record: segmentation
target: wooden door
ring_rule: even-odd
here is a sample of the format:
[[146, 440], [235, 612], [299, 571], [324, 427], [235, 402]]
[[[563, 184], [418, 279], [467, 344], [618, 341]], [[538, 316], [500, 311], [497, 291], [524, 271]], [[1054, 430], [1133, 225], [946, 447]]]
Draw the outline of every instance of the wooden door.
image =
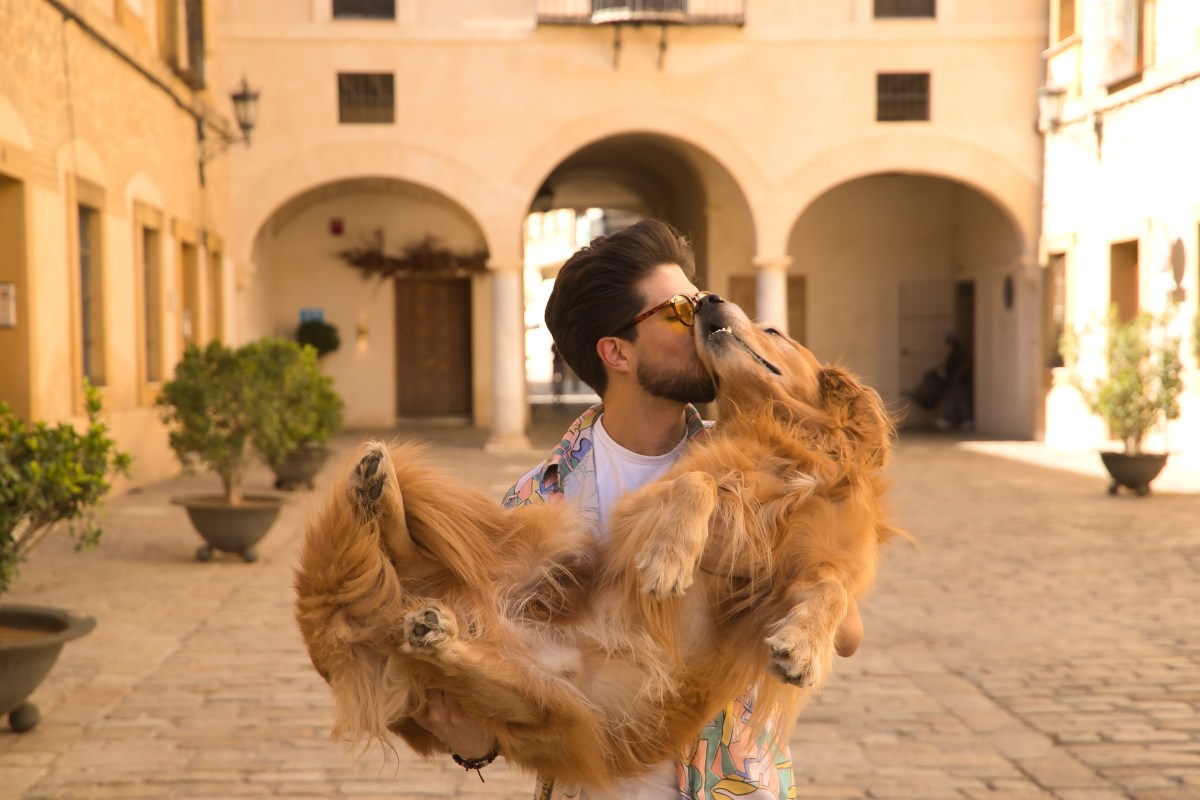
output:
[[468, 278], [404, 278], [396, 280], [396, 355], [397, 417], [433, 416], [470, 416], [472, 411], [471, 286]]

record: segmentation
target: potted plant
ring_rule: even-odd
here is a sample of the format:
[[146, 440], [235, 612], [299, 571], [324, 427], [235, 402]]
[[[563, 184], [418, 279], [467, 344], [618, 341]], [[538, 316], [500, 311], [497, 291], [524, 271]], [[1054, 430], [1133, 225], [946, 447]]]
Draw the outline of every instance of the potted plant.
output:
[[176, 368], [174, 377], [165, 383], [156, 401], [164, 423], [168, 426], [170, 445], [186, 469], [201, 464], [221, 477], [223, 494], [172, 497], [172, 501], [185, 507], [193, 525], [206, 543], [197, 550], [198, 560], [209, 561], [216, 550], [240, 554], [248, 563], [257, 559], [255, 546], [269, 530], [279, 513], [284, 498], [274, 493], [247, 494], [243, 487], [245, 473], [254, 455], [256, 440], [272, 435], [287, 414], [289, 401], [280, 384], [280, 376], [272, 362], [273, 344], [265, 339], [234, 349], [213, 340], [205, 349], [190, 344]]
[[309, 320], [303, 321], [298, 327], [295, 338], [298, 343], [315, 348], [318, 358], [340, 349], [340, 338], [337, 327], [323, 320]]
[[[82, 433], [69, 423], [26, 422], [14, 415], [8, 406], [0, 401], [0, 595], [12, 587], [19, 565], [38, 542], [64, 522], [77, 542], [77, 550], [96, 546], [101, 532], [94, 518], [114, 476], [128, 473], [130, 455], [119, 450], [99, 418], [100, 402], [98, 391], [88, 384], [86, 391], [87, 427]], [[91, 632], [96, 620], [51, 607], [7, 603], [0, 606], [0, 714], [6, 714], [13, 730], [19, 733], [32, 729], [40, 719], [37, 708], [26, 700], [54, 665], [64, 643]]]
[[254, 438], [254, 446], [271, 467], [276, 476], [275, 488], [288, 490], [301, 486], [312, 487], [314, 478], [331, 451], [325, 445], [341, 424], [343, 404], [340, 396], [333, 387], [332, 379], [321, 372], [317, 362], [319, 353], [311, 347], [280, 339], [263, 340], [261, 347], [262, 362], [270, 380], [277, 386], [281, 402], [278, 416], [270, 427], [264, 427]]
[[1078, 334], [1064, 342], [1071, 383], [1080, 393], [1089, 410], [1104, 420], [1112, 437], [1122, 441], [1122, 452], [1102, 452], [1101, 457], [1112, 478], [1108, 493], [1115, 494], [1121, 485], [1132, 489], [1140, 496], [1149, 493], [1149, 485], [1167, 463], [1167, 453], [1144, 453], [1142, 446], [1147, 433], [1164, 422], [1178, 418], [1180, 412], [1179, 397], [1182, 391], [1181, 339], [1170, 331], [1171, 311], [1158, 315], [1143, 311], [1123, 323], [1114, 304], [1109, 310], [1102, 328], [1104, 339], [1103, 350], [1106, 372], [1103, 377], [1085, 379], [1079, 369], [1080, 344]]

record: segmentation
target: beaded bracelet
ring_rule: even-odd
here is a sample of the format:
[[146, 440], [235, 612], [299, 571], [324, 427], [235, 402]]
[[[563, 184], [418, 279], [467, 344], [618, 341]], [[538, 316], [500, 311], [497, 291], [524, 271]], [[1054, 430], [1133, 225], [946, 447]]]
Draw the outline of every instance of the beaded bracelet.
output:
[[498, 743], [490, 753], [482, 757], [470, 759], [462, 757], [456, 753], [451, 752], [452, 759], [458, 764], [468, 771], [475, 770], [480, 778], [481, 782], [485, 782], [481, 771], [482, 767], [489, 765], [499, 756], [500, 750]]

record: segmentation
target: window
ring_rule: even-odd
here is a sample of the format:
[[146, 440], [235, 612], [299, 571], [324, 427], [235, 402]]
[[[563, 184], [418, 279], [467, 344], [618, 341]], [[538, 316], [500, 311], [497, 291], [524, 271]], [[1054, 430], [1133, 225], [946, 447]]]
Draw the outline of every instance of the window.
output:
[[333, 0], [333, 18], [338, 19], [395, 19], [395, 0]]
[[210, 244], [209, 254], [209, 336], [210, 340], [222, 341], [224, 326], [224, 282], [223, 257], [219, 251]]
[[883, 122], [906, 121], [926, 121], [930, 119], [930, 73], [879, 73], [877, 77], [877, 121]]
[[1143, 70], [1153, 63], [1155, 32], [1155, 0], [1110, 0], [1104, 8], [1104, 20], [1106, 40], [1103, 81], [1110, 92], [1117, 91], [1141, 80]]
[[389, 73], [338, 73], [339, 123], [394, 123], [394, 84], [393, 75]]
[[142, 313], [144, 380], [147, 384], [162, 381], [163, 365], [162, 309], [163, 297], [162, 266], [161, 260], [162, 242], [160, 231], [149, 227], [142, 227], [141, 232], [142, 286]]
[[182, 242], [180, 252], [180, 272], [181, 302], [180, 333], [183, 345], [200, 344], [202, 340], [200, 305], [201, 284], [199, 250], [195, 244], [188, 242]]
[[1116, 305], [1119, 318], [1122, 322], [1130, 322], [1139, 311], [1139, 242], [1135, 240], [1110, 245], [1110, 302]]
[[935, 18], [935, 0], [874, 0], [874, 17], [879, 18], [902, 18], [906, 17], [925, 18]]
[[1065, 364], [1060, 344], [1066, 330], [1066, 297], [1067, 293], [1066, 280], [1066, 253], [1050, 253], [1047, 266], [1043, 273], [1043, 296], [1045, 301], [1043, 322], [1044, 338], [1044, 363], [1047, 368], [1061, 367]]
[[1076, 0], [1054, 0], [1053, 5], [1054, 16], [1053, 21], [1054, 41], [1058, 42], [1067, 39], [1075, 34], [1075, 26]]
[[103, 334], [103, 280], [100, 231], [100, 215], [97, 209], [81, 204], [78, 208], [78, 247], [80, 334], [82, 373], [93, 385], [101, 386], [105, 385]]

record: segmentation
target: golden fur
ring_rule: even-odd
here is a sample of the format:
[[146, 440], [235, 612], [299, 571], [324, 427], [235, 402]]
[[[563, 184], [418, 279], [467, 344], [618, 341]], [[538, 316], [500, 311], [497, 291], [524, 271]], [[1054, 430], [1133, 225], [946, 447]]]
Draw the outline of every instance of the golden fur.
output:
[[698, 352], [718, 384], [719, 425], [696, 440], [666, 476], [619, 501], [603, 548], [569, 503], [539, 503], [508, 511], [463, 483], [429, 467], [416, 447], [364, 443], [308, 526], [295, 582], [297, 619], [313, 663], [331, 687], [338, 707], [335, 733], [352, 740], [385, 740], [391, 730], [421, 754], [443, 753], [446, 747], [413, 721], [430, 689], [444, 689], [469, 715], [494, 726], [506, 759], [543, 774], [599, 786], [677, 755], [726, 702], [754, 685], [758, 725], [773, 724], [785, 736], [806, 696], [830, 674], [836, 632], [851, 599], [862, 600], [874, 578], [881, 544], [898, 531], [887, 522], [882, 503], [892, 424], [877, 394], [840, 368], [821, 366], [808, 350], [786, 337], [752, 324], [732, 303], [703, 302], [695, 325]]

